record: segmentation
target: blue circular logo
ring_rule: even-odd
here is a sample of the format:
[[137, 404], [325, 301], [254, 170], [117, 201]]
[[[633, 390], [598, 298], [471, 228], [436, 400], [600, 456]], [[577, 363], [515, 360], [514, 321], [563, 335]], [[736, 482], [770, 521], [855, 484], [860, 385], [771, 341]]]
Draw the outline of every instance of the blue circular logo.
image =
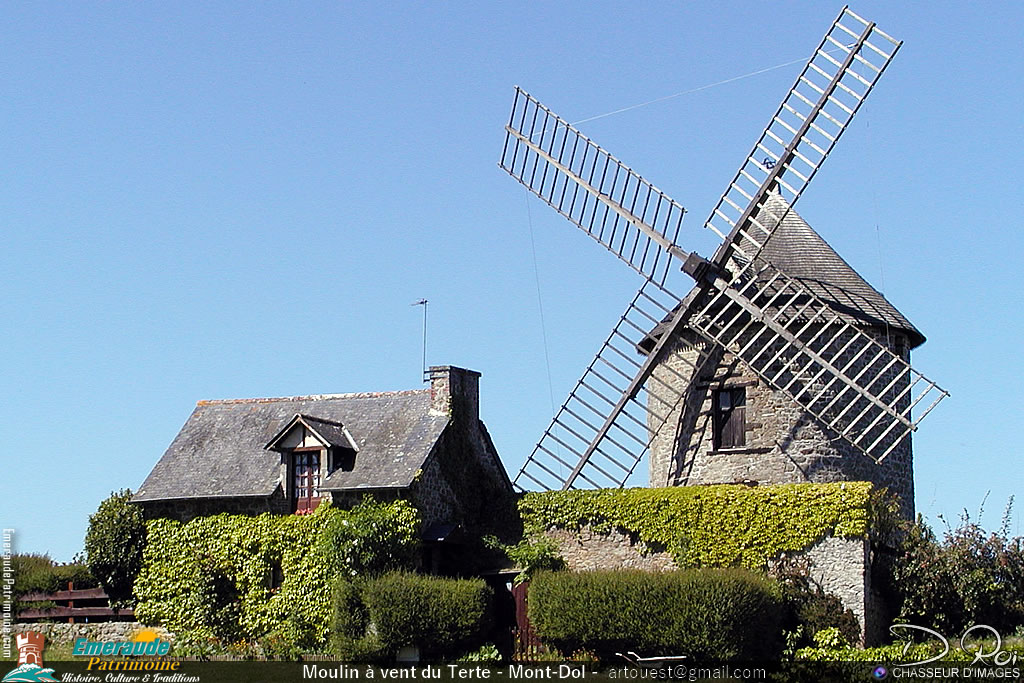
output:
[[872, 673], [873, 677], [877, 680], [881, 680], [886, 678], [888, 673], [886, 668], [882, 666], [879, 666], [874, 669]]

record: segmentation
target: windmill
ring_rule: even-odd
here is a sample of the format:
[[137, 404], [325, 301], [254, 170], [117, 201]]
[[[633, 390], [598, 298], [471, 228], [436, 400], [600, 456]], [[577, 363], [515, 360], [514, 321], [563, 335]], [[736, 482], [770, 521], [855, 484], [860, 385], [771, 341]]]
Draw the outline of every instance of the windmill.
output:
[[[710, 355], [740, 363], [764, 386], [789, 398], [833, 440], [877, 463], [909, 449], [910, 434], [947, 393], [909, 365], [909, 352], [852, 320], [829, 288], [793, 274], [772, 246], [782, 232], [808, 226], [791, 210], [902, 44], [844, 6], [703, 225], [722, 239], [713, 256], [706, 259], [680, 246], [684, 208], [517, 86], [500, 166], [532, 192], [639, 273], [645, 281], [516, 477], [517, 488], [622, 487], [657, 439], [665, 439]], [[697, 283], [683, 296], [678, 288], [679, 269]], [[694, 352], [684, 355], [673, 352], [682, 345]], [[846, 264], [825, 245], [836, 261]]]

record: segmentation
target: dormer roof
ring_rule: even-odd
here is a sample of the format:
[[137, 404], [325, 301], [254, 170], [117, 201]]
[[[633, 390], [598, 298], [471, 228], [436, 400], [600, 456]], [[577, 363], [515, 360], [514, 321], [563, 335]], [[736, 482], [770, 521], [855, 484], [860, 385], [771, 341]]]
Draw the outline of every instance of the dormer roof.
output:
[[346, 448], [359, 452], [359, 447], [355, 440], [342, 423], [314, 416], [298, 413], [285, 423], [275, 436], [263, 448], [267, 450], [282, 451], [295, 448], [296, 444], [309, 445], [310, 436], [320, 447], [329, 448]]

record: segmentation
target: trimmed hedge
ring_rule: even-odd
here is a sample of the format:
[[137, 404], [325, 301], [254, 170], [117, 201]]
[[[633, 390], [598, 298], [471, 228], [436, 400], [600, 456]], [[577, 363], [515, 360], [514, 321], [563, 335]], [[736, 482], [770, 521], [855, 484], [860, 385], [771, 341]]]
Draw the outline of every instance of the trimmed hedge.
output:
[[529, 586], [529, 617], [540, 638], [566, 654], [585, 648], [606, 661], [619, 652], [635, 651], [647, 656], [685, 655], [698, 660], [772, 659], [781, 654], [781, 620], [783, 612], [781, 590], [776, 582], [745, 570], [695, 569], [671, 572], [653, 573], [631, 570], [539, 573]]
[[867, 536], [871, 505], [871, 484], [864, 481], [820, 484], [793, 484], [757, 487], [727, 485], [657, 488], [582, 490], [527, 493], [518, 504], [527, 534], [538, 535], [551, 528], [575, 530], [588, 526], [600, 533], [620, 529], [642, 540], [651, 550], [669, 552], [679, 567], [718, 567], [741, 566], [757, 570], [782, 553], [802, 551], [827, 536], [861, 538]]
[[490, 625], [492, 590], [481, 580], [452, 579], [396, 572], [366, 581], [341, 581], [336, 589], [334, 599], [334, 635], [336, 652], [345, 659], [382, 659], [392, 657], [401, 646], [416, 645], [426, 656], [443, 657], [457, 656], [482, 645]]

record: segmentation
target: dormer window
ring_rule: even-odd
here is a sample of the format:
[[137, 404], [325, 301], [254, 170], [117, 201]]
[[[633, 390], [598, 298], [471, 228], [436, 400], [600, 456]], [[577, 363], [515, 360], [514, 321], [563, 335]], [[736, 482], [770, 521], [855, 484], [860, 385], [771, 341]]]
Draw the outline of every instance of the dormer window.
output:
[[305, 514], [313, 511], [319, 503], [320, 499], [321, 469], [321, 457], [322, 449], [297, 449], [292, 452], [292, 493], [293, 511], [297, 514]]
[[292, 510], [297, 514], [306, 514], [314, 510], [322, 498], [321, 489], [325, 479], [336, 469], [351, 470], [359, 449], [353, 437], [341, 423], [307, 415], [297, 414], [287, 422], [267, 444], [264, 448], [282, 453], [283, 479]]

